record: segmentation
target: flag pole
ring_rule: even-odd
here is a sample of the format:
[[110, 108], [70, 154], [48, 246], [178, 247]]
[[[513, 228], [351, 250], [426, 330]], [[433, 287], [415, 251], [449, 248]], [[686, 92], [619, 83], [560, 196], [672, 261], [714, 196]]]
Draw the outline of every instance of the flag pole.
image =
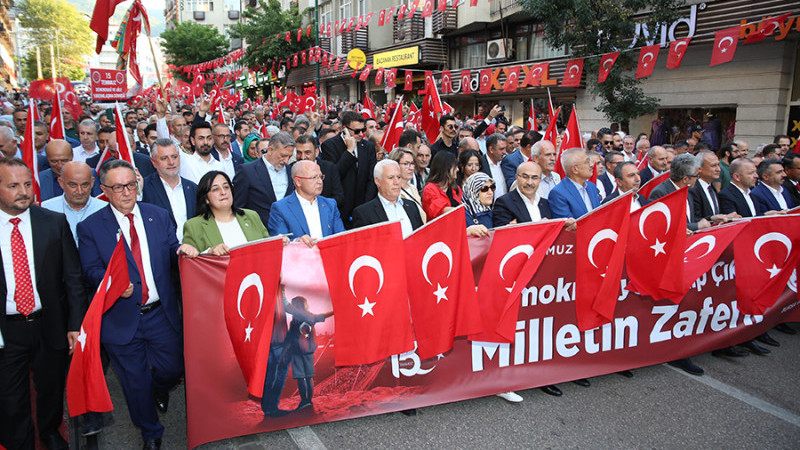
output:
[[149, 35], [147, 37], [153, 60], [154, 66], [162, 97], [166, 98], [164, 90], [164, 86], [161, 78], [160, 73], [153, 46], [152, 41]]

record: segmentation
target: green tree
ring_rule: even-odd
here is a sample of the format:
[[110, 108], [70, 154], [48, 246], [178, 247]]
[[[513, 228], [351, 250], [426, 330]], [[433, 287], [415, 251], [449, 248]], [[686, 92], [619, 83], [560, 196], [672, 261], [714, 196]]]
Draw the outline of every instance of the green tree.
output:
[[[161, 35], [163, 42], [162, 46], [167, 62], [176, 66], [190, 65], [215, 59], [227, 54], [229, 45], [228, 41], [216, 28], [203, 26], [192, 22], [183, 22], [174, 29], [165, 31]], [[185, 79], [184, 74], [178, 71], [179, 76]]]
[[82, 67], [64, 62], [58, 56], [72, 61], [81, 62], [92, 52], [94, 34], [90, 31], [88, 19], [79, 13], [73, 5], [64, 0], [23, 0], [17, 4], [20, 11], [20, 26], [29, 30], [29, 42], [24, 46], [27, 53], [23, 60], [23, 76], [29, 80], [37, 79], [36, 47], [39, 47], [43, 78], [51, 77], [50, 47], [52, 43], [57, 54], [55, 63], [58, 76], [65, 76], [74, 81], [83, 80], [86, 75]]
[[[305, 28], [300, 43], [296, 39], [296, 31], [302, 26], [304, 14], [308, 13], [310, 9], [300, 12], [294, 1], [288, 10], [283, 10], [279, 1], [275, 0], [259, 0], [260, 10], [248, 7], [243, 15], [244, 21], [231, 27], [229, 32], [231, 37], [241, 39], [249, 45], [240, 63], [248, 67], [264, 66], [269, 69], [274, 61], [286, 58], [290, 55], [313, 46], [315, 42], [315, 30], [312, 31], [309, 37], [305, 37]], [[284, 37], [286, 30], [291, 32], [290, 42], [286, 42]], [[277, 33], [281, 33], [281, 37], [276, 39]]]
[[[598, 84], [596, 75], [599, 68], [599, 58], [587, 58], [584, 63], [584, 72], [588, 74], [585, 80], [593, 96], [601, 98], [596, 109], [613, 122], [621, 122], [626, 129], [628, 120], [655, 111], [660, 99], [647, 96], [639, 86], [640, 82], [628, 69], [634, 67], [638, 57], [638, 51], [626, 51], [634, 37], [636, 22], [645, 23], [650, 30], [656, 29], [657, 23], [669, 23], [677, 18], [679, 8], [684, 5], [684, 0], [521, 0], [524, 9], [543, 25], [545, 42], [555, 48], [567, 47], [575, 57], [597, 55], [620, 50], [620, 55], [605, 82]], [[641, 11], [649, 11], [646, 17], [642, 18]]]

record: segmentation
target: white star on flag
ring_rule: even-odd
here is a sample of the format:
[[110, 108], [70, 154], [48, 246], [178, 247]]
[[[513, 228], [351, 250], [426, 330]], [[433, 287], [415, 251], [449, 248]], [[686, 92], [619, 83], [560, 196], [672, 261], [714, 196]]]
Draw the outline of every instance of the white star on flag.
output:
[[433, 294], [437, 297], [436, 302], [438, 305], [442, 299], [447, 300], [449, 300], [446, 294], [448, 287], [442, 287], [438, 282], [437, 285], [437, 289]]
[[770, 268], [765, 270], [770, 273], [770, 279], [775, 277], [776, 276], [781, 272], [781, 268], [778, 268], [774, 263], [773, 266]]
[[251, 334], [253, 330], [252, 326], [250, 321], [247, 328], [245, 328], [246, 335], [245, 340], [245, 342], [247, 342], [251, 340]]
[[659, 253], [666, 254], [664, 247], [666, 243], [667, 242], [661, 242], [657, 239], [656, 238], [655, 245], [649, 247], [655, 251], [654, 256], [657, 256]]
[[368, 314], [373, 316], [374, 318], [373, 308], [376, 304], [376, 302], [369, 302], [368, 298], [365, 297], [364, 303], [360, 305], [356, 305], [362, 309], [362, 317], [366, 316]]
[[87, 336], [83, 327], [81, 327], [80, 332], [77, 338], [81, 346], [81, 351], [85, 350], [84, 349]]

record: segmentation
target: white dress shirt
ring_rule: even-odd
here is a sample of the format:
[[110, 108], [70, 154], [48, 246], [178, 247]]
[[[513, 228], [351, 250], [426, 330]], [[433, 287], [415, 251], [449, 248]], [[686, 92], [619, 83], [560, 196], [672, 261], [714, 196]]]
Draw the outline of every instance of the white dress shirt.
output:
[[[150, 256], [149, 245], [144, 224], [138, 204], [132, 209], [133, 219], [133, 223], [137, 234], [142, 260], [149, 297], [144, 304], [150, 304], [160, 299], [155, 282], [152, 270]], [[112, 206], [111, 209], [117, 221], [119, 228], [130, 249], [130, 222], [127, 217]]]
[[16, 283], [15, 285], [13, 256], [11, 246], [11, 236], [14, 226], [9, 220], [16, 217], [21, 220], [18, 227], [24, 241], [29, 267], [35, 303], [32, 313], [41, 309], [41, 302], [37, 288], [32, 236], [30, 209], [17, 216], [11, 216], [0, 209], [0, 251], [3, 261], [3, 267], [7, 291], [5, 311], [7, 315], [15, 314], [19, 314], [16, 308], [15, 295]]
[[496, 187], [495, 198], [497, 198], [507, 193], [507, 189], [504, 176], [500, 164], [502, 159], [496, 164], [487, 156], [486, 160], [488, 161], [490, 172], [495, 183]]
[[183, 235], [183, 226], [188, 219], [185, 195], [183, 189], [182, 183], [179, 178], [178, 184], [173, 189], [163, 178], [159, 177], [165, 190], [174, 217], [176, 222], [176, 233], [178, 241], [181, 242]]
[[235, 218], [229, 222], [221, 222], [215, 219], [218, 228], [223, 239], [224, 244], [231, 248], [247, 243], [248, 241], [239, 223]]
[[531, 218], [531, 222], [538, 222], [542, 220], [541, 213], [539, 207], [539, 203], [540, 197], [537, 192], [533, 201], [530, 200], [517, 189], [516, 191], [522, 199], [525, 206]]
[[749, 194], [750, 193], [750, 189], [745, 190], [740, 187], [734, 183], [730, 183], [732, 184], [741, 192], [750, 210], [752, 216], [754, 217], [758, 214], [756, 214], [756, 209], [752, 200]]
[[229, 147], [226, 159], [218, 150], [219, 158], [219, 162], [223, 165], [223, 170], [232, 180], [235, 175], [235, 167], [233, 161], [232, 155], [232, 151]]
[[700, 185], [705, 196], [705, 197], [712, 209], [713, 215], [719, 214], [718, 207], [718, 200], [716, 204], [714, 200], [711, 196], [711, 194], [708, 189], [711, 185], [703, 180], [699, 178], [697, 181]]
[[224, 167], [221, 162], [209, 155], [209, 161], [206, 161], [196, 152], [191, 155], [187, 155], [185, 158], [181, 157], [181, 163], [179, 172], [181, 176], [197, 184], [204, 174], [212, 170], [224, 171]]
[[84, 162], [88, 159], [98, 154], [99, 154], [99, 147], [96, 143], [92, 152], [87, 152], [85, 148], [81, 145], [73, 149], [73, 161]]
[[[310, 202], [301, 196], [295, 190], [295, 194], [300, 204], [309, 229], [309, 236], [314, 239], [321, 239], [323, 235], [319, 210], [319, 205], [316, 197]], [[295, 236], [297, 239], [299, 236]]]
[[593, 206], [589, 197], [588, 192], [586, 188], [586, 182], [582, 185], [578, 183], [571, 179], [569, 179], [573, 184], [578, 191], [585, 204], [587, 211], [593, 211]]
[[784, 210], [789, 209], [785, 199], [782, 194], [783, 192], [783, 186], [779, 186], [777, 190], [766, 184], [762, 183], [772, 194], [780, 206], [780, 210]]
[[394, 204], [387, 200], [382, 195], [378, 194], [379, 201], [387, 215], [389, 221], [400, 221], [404, 239], [413, 232], [413, 227], [408, 216], [407, 215], [403, 206], [403, 199], [399, 198]]

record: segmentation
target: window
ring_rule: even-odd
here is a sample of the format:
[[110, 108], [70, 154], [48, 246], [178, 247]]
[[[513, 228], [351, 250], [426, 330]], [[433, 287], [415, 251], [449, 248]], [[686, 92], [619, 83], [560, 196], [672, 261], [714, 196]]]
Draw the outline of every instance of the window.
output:
[[228, 11], [231, 10], [236, 11], [240, 10], [240, 0], [223, 0], [223, 5], [224, 11]]
[[214, 11], [213, 4], [213, 0], [188, 0], [187, 2], [188, 12], [201, 11]]
[[351, 0], [341, 0], [339, 7], [339, 20], [348, 20], [352, 17], [351, 8]]
[[367, 14], [366, 1], [367, 0], [358, 0], [358, 10], [357, 14], [358, 16]]
[[530, 50], [528, 59], [544, 59], [564, 56], [567, 54], [566, 47], [557, 48], [553, 48], [545, 44], [543, 27], [537, 25], [535, 31], [530, 35], [531, 39]]
[[324, 24], [333, 21], [332, 12], [332, 8], [330, 3], [326, 3], [320, 7], [320, 23]]

